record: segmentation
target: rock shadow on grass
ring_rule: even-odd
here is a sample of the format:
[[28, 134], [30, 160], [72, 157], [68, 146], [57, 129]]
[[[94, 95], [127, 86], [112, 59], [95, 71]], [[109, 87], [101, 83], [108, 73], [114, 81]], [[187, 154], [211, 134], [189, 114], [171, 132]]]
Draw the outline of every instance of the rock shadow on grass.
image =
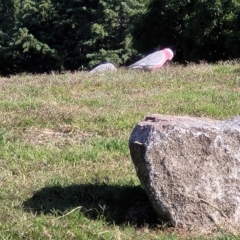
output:
[[158, 218], [145, 192], [141, 186], [125, 186], [102, 184], [80, 184], [82, 185], [60, 186], [53, 186], [45, 187], [34, 193], [32, 197], [23, 202], [23, 206], [24, 210], [37, 215], [42, 214], [50, 214], [60, 216], [65, 214], [73, 209], [81, 206], [81, 212], [88, 218], [96, 220], [101, 216], [110, 224], [124, 225], [129, 224], [139, 227], [147, 226], [150, 228], [154, 228], [162, 222]]

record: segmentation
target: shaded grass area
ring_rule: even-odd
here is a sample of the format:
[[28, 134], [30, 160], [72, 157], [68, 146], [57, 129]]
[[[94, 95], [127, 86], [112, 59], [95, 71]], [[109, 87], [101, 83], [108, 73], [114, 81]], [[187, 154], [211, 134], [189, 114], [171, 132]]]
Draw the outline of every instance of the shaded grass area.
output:
[[239, 115], [240, 103], [240, 88], [239, 65], [233, 62], [227, 62], [214, 65], [202, 64], [198, 65], [190, 64], [186, 67], [178, 65], [168, 65], [158, 72], [126, 71], [122, 69], [113, 74], [91, 75], [85, 72], [79, 72], [60, 75], [18, 75], [0, 79], [0, 202], [1, 206], [0, 219], [0, 239], [220, 239], [238, 239], [239, 234], [233, 235], [220, 230], [205, 236], [200, 236], [174, 229], [156, 217], [148, 198], [141, 186], [130, 158], [128, 146], [128, 139], [136, 123], [143, 120], [147, 114], [155, 113], [204, 117], [224, 119]]
[[125, 225], [126, 222], [133, 223], [135, 227], [143, 227], [146, 223], [152, 228], [159, 224], [159, 221], [144, 190], [140, 186], [118, 185], [109, 185], [105, 183], [100, 183], [96, 182], [95, 184], [86, 184], [66, 186], [50, 186], [42, 188], [41, 190], [34, 193], [32, 197], [24, 202], [23, 206], [26, 211], [30, 211], [34, 214], [51, 214], [59, 216], [63, 216], [70, 209], [74, 209], [80, 206], [79, 210], [88, 218], [95, 220], [102, 218], [110, 224]]

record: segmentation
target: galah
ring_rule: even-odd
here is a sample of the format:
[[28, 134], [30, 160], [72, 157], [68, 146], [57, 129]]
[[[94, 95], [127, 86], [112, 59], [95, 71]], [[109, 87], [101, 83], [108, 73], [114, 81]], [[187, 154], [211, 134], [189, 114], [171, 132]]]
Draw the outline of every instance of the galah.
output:
[[158, 51], [152, 53], [148, 55], [144, 58], [129, 66], [129, 68], [136, 69], [154, 70], [160, 68], [168, 61], [172, 60], [172, 59], [174, 55], [173, 51], [169, 48], [165, 48], [165, 49]]
[[104, 63], [106, 64], [101, 64], [96, 67], [89, 72], [91, 73], [99, 73], [113, 71], [117, 71], [117, 68], [111, 63]]

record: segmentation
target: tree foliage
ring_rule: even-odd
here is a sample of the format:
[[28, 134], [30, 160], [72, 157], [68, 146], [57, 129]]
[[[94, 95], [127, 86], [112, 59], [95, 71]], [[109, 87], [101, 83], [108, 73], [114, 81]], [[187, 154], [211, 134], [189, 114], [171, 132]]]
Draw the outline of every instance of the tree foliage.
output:
[[215, 61], [238, 57], [240, 53], [237, 42], [239, 41], [239, 23], [239, 6], [240, 2], [237, 0], [197, 0], [193, 1], [189, 0], [164, 0], [160, 1], [156, 0], [152, 0], [148, 6], [146, 13], [138, 19], [138, 24], [134, 27], [133, 34], [133, 39], [135, 47], [142, 52], [146, 52], [152, 49], [167, 46], [173, 46], [177, 53], [176, 59], [184, 61], [198, 61], [200, 60]]
[[240, 4], [239, 0], [127, 0], [123, 1], [115, 0], [68, 0], [64, 1], [52, 0], [0, 0], [0, 74], [12, 74], [20, 72], [43, 72], [69, 70], [88, 69], [100, 63], [111, 62], [117, 65], [126, 65], [135, 60], [137, 56], [165, 47], [170, 47], [176, 50], [176, 61], [198, 61], [202, 60], [215, 61], [236, 58], [240, 55]]
[[[48, 0], [10, 0], [7, 4], [5, 0], [0, 0], [0, 13], [3, 13], [0, 18], [0, 73], [13, 73], [25, 71], [40, 72], [55, 70], [73, 70], [87, 68], [102, 62], [110, 61], [116, 64], [123, 64], [135, 54], [132, 45], [130, 28], [134, 19], [137, 14], [144, 9], [144, 4], [147, 0], [130, 0], [122, 2], [117, 0], [70, 0], [66, 1]], [[4, 21], [7, 17], [10, 21], [8, 22]]]
[[127, 62], [131, 57], [135, 55], [135, 51], [132, 45], [131, 29], [137, 16], [145, 9], [144, 6], [147, 1], [131, 0], [124, 1], [112, 0], [99, 0], [99, 6], [97, 10], [97, 22], [93, 22], [90, 29], [91, 33], [91, 38], [84, 44], [89, 44], [93, 47], [91, 53], [88, 53], [87, 56], [90, 60], [90, 65], [94, 65], [99, 63], [105, 60], [114, 62], [115, 64], [120, 65]]

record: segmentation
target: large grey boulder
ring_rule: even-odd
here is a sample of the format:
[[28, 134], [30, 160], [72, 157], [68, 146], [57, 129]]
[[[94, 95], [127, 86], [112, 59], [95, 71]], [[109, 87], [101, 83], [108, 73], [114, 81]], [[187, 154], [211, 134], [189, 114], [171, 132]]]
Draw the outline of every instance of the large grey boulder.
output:
[[173, 226], [183, 228], [189, 230], [206, 231], [215, 227], [221, 227], [229, 229], [235, 229], [240, 227], [240, 116], [226, 121], [215, 120], [203, 118], [198, 118], [183, 116], [169, 116], [154, 114], [146, 117], [144, 121], [137, 124], [131, 134], [129, 141], [129, 146], [132, 160], [135, 166], [137, 175], [151, 202], [156, 212], [161, 219], [169, 221]]

